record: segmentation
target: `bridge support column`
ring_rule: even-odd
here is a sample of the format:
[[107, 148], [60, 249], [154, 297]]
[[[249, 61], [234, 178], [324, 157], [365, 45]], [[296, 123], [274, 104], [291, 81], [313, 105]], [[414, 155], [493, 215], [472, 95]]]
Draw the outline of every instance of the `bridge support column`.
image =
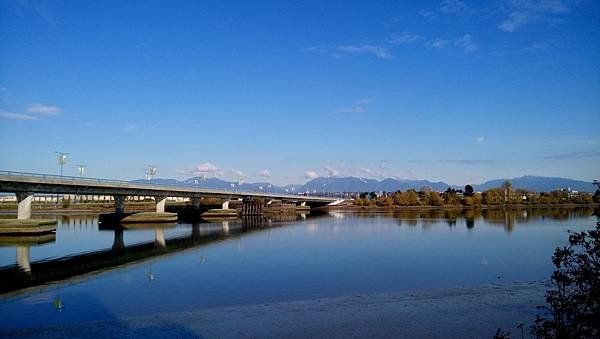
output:
[[114, 195], [113, 198], [114, 198], [115, 206], [115, 212], [118, 214], [123, 214], [125, 211], [125, 200], [126, 196], [122, 195]]
[[223, 201], [222, 208], [223, 209], [229, 209], [229, 201], [225, 201], [224, 203]]
[[162, 196], [155, 196], [156, 208], [156, 212], [159, 213], [164, 213], [165, 211], [165, 206], [167, 198], [168, 197]]
[[262, 215], [263, 211], [263, 204], [253, 199], [245, 199], [243, 200], [242, 211], [242, 215]]
[[32, 214], [32, 203], [34, 195], [30, 192], [17, 192], [16, 195], [18, 203], [17, 219], [30, 219]]
[[200, 208], [200, 204], [201, 198], [191, 198], [191, 200], [193, 208], [194, 209], [196, 210]]

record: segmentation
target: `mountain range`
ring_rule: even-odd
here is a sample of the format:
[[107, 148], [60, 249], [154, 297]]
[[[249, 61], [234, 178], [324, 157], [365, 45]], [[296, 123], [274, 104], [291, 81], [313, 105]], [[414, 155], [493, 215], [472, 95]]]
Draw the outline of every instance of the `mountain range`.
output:
[[[399, 179], [389, 178], [381, 180], [355, 177], [322, 177], [313, 179], [302, 185], [275, 186], [267, 182], [249, 183], [242, 183], [223, 180], [215, 177], [208, 178], [204, 177], [193, 177], [185, 180], [167, 179], [156, 178], [149, 181], [153, 183], [175, 185], [179, 184], [190, 185], [204, 188], [236, 190], [243, 191], [262, 191], [270, 193], [289, 193], [312, 192], [322, 193], [341, 192], [360, 192], [383, 191], [391, 192], [399, 190], [404, 191], [408, 189], [420, 190], [425, 185], [435, 191], [444, 191], [449, 188], [460, 189], [464, 186], [453, 185], [438, 181]], [[566, 188], [582, 192], [593, 192], [597, 189], [591, 182], [555, 177], [529, 176], [524, 176], [510, 179], [497, 179], [478, 184], [472, 184], [475, 191], [483, 191], [493, 188], [500, 187], [505, 180], [510, 180], [515, 189], [524, 189], [536, 192], [547, 192], [562, 188]], [[148, 182], [142, 178], [133, 182]]]

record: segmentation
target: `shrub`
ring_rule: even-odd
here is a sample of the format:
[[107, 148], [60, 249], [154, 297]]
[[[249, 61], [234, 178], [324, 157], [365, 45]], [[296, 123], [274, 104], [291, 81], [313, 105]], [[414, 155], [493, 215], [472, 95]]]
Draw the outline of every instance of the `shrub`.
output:
[[556, 248], [552, 260], [556, 268], [551, 278], [555, 288], [546, 292], [546, 300], [549, 305], [550, 318], [538, 317], [531, 333], [540, 338], [600, 338], [600, 223], [597, 223], [596, 228], [585, 232], [570, 232], [567, 246], [562, 248]]

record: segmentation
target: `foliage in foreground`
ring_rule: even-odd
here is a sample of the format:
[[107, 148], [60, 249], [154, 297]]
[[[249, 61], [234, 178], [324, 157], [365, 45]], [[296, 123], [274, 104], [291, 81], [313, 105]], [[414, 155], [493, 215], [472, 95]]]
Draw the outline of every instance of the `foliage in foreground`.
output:
[[532, 334], [539, 338], [600, 338], [600, 222], [595, 228], [586, 232], [570, 232], [568, 246], [556, 249], [553, 256], [553, 263], [556, 268], [551, 278], [555, 288], [546, 292], [546, 300], [549, 305], [549, 318], [539, 317], [532, 329]]

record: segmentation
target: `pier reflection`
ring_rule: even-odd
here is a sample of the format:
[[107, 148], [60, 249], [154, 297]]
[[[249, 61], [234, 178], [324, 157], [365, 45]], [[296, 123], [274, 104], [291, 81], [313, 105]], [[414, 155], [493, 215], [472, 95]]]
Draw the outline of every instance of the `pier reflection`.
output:
[[27, 274], [31, 272], [30, 255], [30, 247], [39, 246], [45, 244], [55, 242], [56, 238], [54, 233], [31, 236], [0, 236], [0, 247], [14, 247], [16, 251], [16, 264], [19, 271]]
[[[28, 248], [54, 242], [56, 238], [55, 234], [33, 237], [8, 237], [0, 238], [0, 246], [14, 247], [17, 253], [15, 265], [0, 267], [0, 294], [4, 294], [54, 281], [70, 279], [95, 272], [101, 270], [112, 269], [149, 259], [232, 238], [241, 238], [244, 234], [257, 232], [284, 224], [262, 217], [253, 217], [234, 220], [213, 220], [209, 223], [192, 223], [188, 236], [165, 237], [165, 231], [175, 228], [177, 224], [128, 224], [125, 228], [118, 225], [97, 227], [102, 231], [114, 233], [113, 243], [110, 248], [95, 251], [34, 262], [30, 262]], [[126, 245], [124, 239], [124, 233], [150, 229], [154, 230], [154, 240]], [[79, 227], [80, 223], [63, 219], [63, 227]], [[293, 221], [301, 217], [294, 215]]]

